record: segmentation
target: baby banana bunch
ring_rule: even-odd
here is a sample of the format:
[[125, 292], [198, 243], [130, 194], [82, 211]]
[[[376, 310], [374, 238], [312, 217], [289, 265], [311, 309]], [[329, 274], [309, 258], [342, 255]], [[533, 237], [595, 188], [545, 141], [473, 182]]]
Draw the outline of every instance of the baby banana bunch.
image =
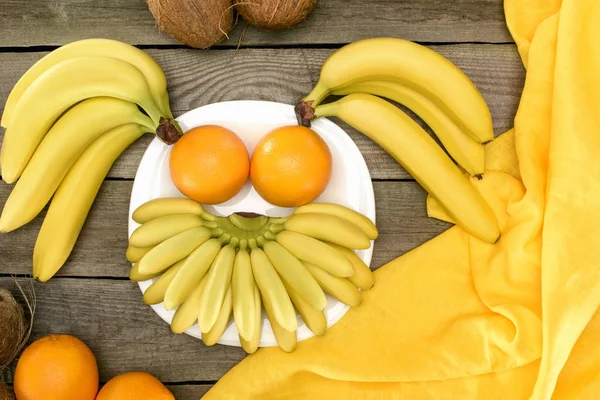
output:
[[51, 52], [36, 63], [20, 78], [9, 95], [0, 123], [6, 128], [0, 158], [3, 180], [8, 184], [16, 183], [3, 208], [0, 218], [0, 232], [10, 232], [23, 226], [35, 218], [46, 205], [50, 204], [36, 243], [33, 258], [33, 277], [45, 282], [60, 269], [70, 254], [96, 195], [111, 166], [123, 151], [145, 133], [155, 133], [168, 144], [174, 143], [181, 134], [170, 110], [165, 75], [159, 65], [143, 51], [119, 41], [103, 39], [87, 39], [68, 44]]
[[[310, 126], [312, 120], [323, 117], [338, 117], [376, 142], [398, 162], [439, 202], [458, 225], [481, 240], [492, 243], [496, 242], [500, 234], [497, 222], [492, 210], [469, 180], [468, 175], [480, 177], [484, 172], [484, 144], [494, 139], [490, 112], [485, 101], [475, 86], [465, 74], [447, 59], [434, 51], [413, 42], [394, 38], [372, 38], [351, 43], [334, 52], [323, 64], [319, 80], [311, 92], [295, 106], [299, 124]], [[436, 134], [447, 153], [412, 119], [388, 100], [399, 103], [416, 113]], [[325, 104], [321, 104], [330, 95], [342, 95], [341, 99]], [[466, 176], [460, 168], [467, 172]]]
[[352, 209], [332, 203], [313, 203], [297, 208], [292, 216], [284, 218], [271, 218], [260, 215], [231, 214], [228, 218], [211, 215], [197, 202], [184, 198], [159, 198], [145, 203], [135, 210], [132, 217], [140, 225], [132, 234], [126, 256], [133, 265], [130, 272], [130, 280], [141, 281], [156, 278], [144, 293], [144, 302], [149, 305], [162, 303], [166, 310], [176, 310], [170, 328], [175, 333], [183, 333], [197, 322], [205, 345], [215, 345], [233, 318], [242, 346], [247, 353], [254, 353], [260, 344], [263, 306], [279, 346], [289, 352], [295, 349], [299, 315], [315, 335], [324, 335], [328, 326], [325, 313], [327, 294], [351, 307], [358, 307], [363, 301], [359, 289], [367, 290], [375, 284], [372, 272], [353, 250], [369, 248], [379, 233], [370, 219]]

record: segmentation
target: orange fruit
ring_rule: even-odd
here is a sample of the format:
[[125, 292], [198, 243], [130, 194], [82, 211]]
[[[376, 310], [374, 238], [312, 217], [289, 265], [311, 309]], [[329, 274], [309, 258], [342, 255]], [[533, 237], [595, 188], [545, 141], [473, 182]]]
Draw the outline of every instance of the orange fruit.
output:
[[49, 335], [34, 342], [24, 350], [17, 364], [14, 379], [14, 389], [17, 399], [22, 400], [94, 400], [98, 390], [99, 380], [96, 359], [94, 355], [87, 345], [77, 338], [69, 335]]
[[284, 207], [295, 207], [309, 203], [317, 198], [325, 189], [330, 179], [332, 167], [332, 157], [326, 142], [315, 132], [309, 128], [301, 126], [283, 126], [270, 132], [261, 139], [254, 150], [251, 161], [250, 174], [252, 183], [257, 192], [267, 201], [274, 205]]
[[96, 400], [176, 400], [173, 395], [159, 380], [150, 374], [143, 372], [130, 372], [115, 377], [108, 381], [102, 388], [98, 394]]
[[172, 147], [169, 161], [171, 178], [175, 185], [182, 194], [198, 202], [206, 204], [216, 204], [224, 202], [232, 198], [241, 190], [248, 178], [249, 172], [249, 155], [244, 143], [235, 133], [228, 129], [217, 125], [206, 125], [191, 129], [182, 136]]

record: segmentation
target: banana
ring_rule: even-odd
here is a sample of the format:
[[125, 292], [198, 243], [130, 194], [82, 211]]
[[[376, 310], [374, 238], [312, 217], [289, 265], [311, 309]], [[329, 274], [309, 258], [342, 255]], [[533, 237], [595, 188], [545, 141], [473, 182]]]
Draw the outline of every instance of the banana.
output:
[[250, 342], [254, 333], [255, 313], [254, 309], [255, 305], [254, 299], [255, 283], [252, 269], [250, 256], [245, 248], [239, 250], [236, 256], [234, 264], [232, 277], [233, 313], [235, 323], [241, 337]]
[[171, 324], [171, 329], [173, 333], [179, 334], [184, 332], [192, 326], [197, 320], [203, 291], [205, 286], [206, 280], [204, 277], [189, 296], [177, 309], [173, 317]]
[[272, 316], [278, 324], [284, 329], [291, 332], [295, 332], [297, 328], [297, 317], [293, 306], [285, 287], [279, 275], [269, 259], [263, 250], [259, 248], [252, 248], [250, 252], [252, 268], [256, 283], [262, 296], [263, 302], [268, 300], [271, 305], [272, 311]]
[[161, 217], [178, 214], [192, 214], [200, 216], [208, 220], [214, 220], [215, 217], [206, 212], [202, 205], [188, 198], [157, 198], [144, 203], [135, 210], [132, 215], [132, 219], [139, 224], [143, 224], [151, 220]]
[[294, 214], [314, 213], [331, 215], [339, 217], [348, 221], [359, 227], [370, 240], [375, 240], [378, 236], [378, 231], [376, 225], [366, 216], [350, 208], [340, 204], [320, 202], [322, 203], [311, 203], [298, 207], [294, 212]]
[[283, 231], [276, 236], [276, 241], [301, 261], [305, 261], [313, 264], [325, 270], [333, 275], [341, 277], [350, 277], [353, 273], [353, 267], [350, 261], [337, 251], [328, 245], [312, 237], [291, 231]]
[[268, 299], [263, 297], [263, 302], [265, 310], [277, 342], [280, 348], [286, 352], [291, 352], [295, 349], [297, 342], [297, 337], [296, 330], [292, 331], [283, 328], [278, 322], [277, 318], [275, 318], [275, 312], [272, 305]]
[[313, 276], [307, 270], [300, 260], [278, 243], [273, 241], [266, 241], [263, 247], [263, 250], [282, 279], [285, 282], [291, 287], [310, 305], [319, 310], [323, 310], [327, 305], [327, 300], [323, 291]]
[[211, 237], [211, 231], [204, 227], [196, 227], [183, 232], [166, 240], [149, 251], [139, 262], [139, 271], [144, 274], [149, 274], [162, 271], [171, 265], [184, 258], [189, 256], [195, 249]]
[[134, 247], [130, 245], [127, 247], [126, 254], [126, 258], [129, 262], [134, 263], [138, 263], [144, 255], [148, 253], [153, 247], [141, 248]]
[[339, 244], [343, 246], [355, 249], [366, 249], [370, 247], [371, 243], [368, 237], [364, 234], [362, 230], [352, 223], [346, 220], [334, 215], [310, 213], [294, 214], [284, 223], [285, 229], [291, 231], [299, 233], [321, 240]]
[[2, 178], [8, 183], [13, 183], [18, 179], [49, 129], [66, 110], [80, 101], [94, 97], [114, 97], [140, 105], [152, 119], [154, 128], [159, 125], [161, 114], [154, 103], [143, 74], [135, 67], [127, 62], [112, 58], [92, 56], [84, 56], [63, 61], [47, 70], [30, 86], [26, 89], [15, 108], [3, 141], [0, 161], [2, 168]]
[[221, 243], [216, 239], [209, 239], [200, 245], [187, 257], [186, 262], [174, 278], [168, 288], [165, 295], [164, 302], [164, 306], [166, 310], [170, 310], [174, 309], [184, 302], [190, 295], [194, 289], [205, 276], [211, 265], [217, 256], [221, 248]]
[[145, 304], [150, 305], [158, 304], [163, 302], [166, 292], [172, 281], [178, 272], [183, 266], [186, 260], [184, 259], [179, 261], [169, 268], [155, 281], [147, 288], [143, 295], [143, 300]]
[[[298, 105], [297, 109], [307, 106], [313, 109], [330, 93], [343, 87], [369, 81], [389, 81], [402, 84], [425, 96], [447, 114], [469, 135], [479, 142], [483, 143], [493, 140], [494, 136], [490, 111], [483, 97], [468, 76], [442, 55], [417, 43], [397, 38], [373, 38], [354, 42], [343, 47], [331, 54], [322, 65], [319, 80], [309, 95]], [[374, 120], [368, 113], [360, 113]]]
[[79, 158], [71, 168], [60, 184], [51, 202], [37, 237], [33, 254], [33, 274], [34, 278], [43, 282], [51, 278], [64, 264], [69, 256], [77, 240], [95, 198], [103, 182], [113, 163], [125, 149], [144, 134], [145, 129], [137, 124], [128, 124], [116, 128], [106, 133], [92, 144]]
[[48, 132], [31, 158], [5, 204], [0, 219], [0, 232], [10, 232], [24, 225], [34, 219], [47, 204], [70, 169], [80, 156], [91, 144], [108, 131], [129, 123], [135, 123], [144, 127], [146, 132], [154, 131], [151, 120], [139, 111], [134, 103], [115, 98], [105, 97], [96, 97], [81, 102], [65, 113]]
[[139, 271], [139, 264], [135, 263], [130, 270], [129, 275], [129, 279], [132, 281], [136, 282], [140, 282], [148, 280], [160, 275], [160, 273], [148, 274], [141, 274]]
[[351, 307], [358, 307], [362, 302], [362, 298], [361, 294], [358, 290], [348, 279], [336, 277], [331, 275], [319, 268], [308, 263], [304, 263], [307, 269], [317, 281], [324, 290], [339, 301]]
[[254, 330], [252, 334], [252, 339], [248, 341], [239, 335], [240, 342], [242, 347], [246, 353], [251, 354], [255, 352], [258, 348], [260, 343], [262, 330], [262, 306], [261, 301], [260, 292], [257, 286], [255, 284], [254, 289], [254, 308], [253, 306], [254, 314]]
[[483, 175], [485, 165], [483, 144], [466, 134], [436, 103], [417, 91], [399, 83], [382, 81], [366, 81], [333, 91], [333, 95], [345, 95], [353, 93], [367, 93], [387, 98], [405, 106], [416, 114], [430, 127], [453, 159], [472, 176]]
[[58, 64], [69, 59], [82, 56], [100, 56], [116, 58], [131, 64], [141, 71], [147, 82], [153, 98], [163, 115], [173, 118], [170, 110], [166, 78], [164, 72], [155, 60], [143, 51], [133, 46], [123, 42], [109, 39], [94, 38], [80, 40], [64, 45], [46, 55], [38, 61], [23, 74], [11, 91], [6, 101], [0, 125], [6, 129], [17, 104], [27, 89], [42, 75], [49, 69]]
[[203, 226], [204, 221], [200, 216], [192, 214], [178, 214], [174, 215], [169, 215], [154, 219], [143, 224], [134, 231], [131, 236], [129, 242], [131, 246], [138, 247], [152, 247], [182, 232], [195, 227]]
[[[404, 112], [387, 101], [369, 94], [350, 94], [337, 101], [319, 106], [315, 111], [315, 117], [336, 116], [376, 142], [409, 172], [426, 191], [436, 197], [456, 223], [468, 232], [482, 240], [491, 243], [496, 242], [500, 234], [497, 221], [490, 207], [472, 184], [446, 154], [425, 131]], [[321, 239], [356, 249], [357, 247], [321, 237]], [[290, 217], [286, 224], [286, 229], [292, 220], [302, 215]], [[320, 232], [326, 231], [322, 227]], [[325, 232], [331, 232], [330, 228]]]
[[370, 289], [374, 284], [374, 276], [372, 271], [354, 251], [345, 247], [331, 243], [327, 243], [331, 246], [345, 256], [353, 264], [353, 274], [347, 278], [352, 284], [364, 290]]
[[224, 300], [214, 324], [212, 328], [209, 332], [202, 334], [202, 338], [203, 342], [206, 346], [212, 346], [217, 343], [222, 336], [228, 325], [232, 311], [232, 290], [229, 286], [225, 295]]
[[321, 336], [326, 333], [327, 325], [327, 320], [324, 311], [318, 310], [313, 307], [301, 298], [295, 290], [288, 285], [284, 283], [287, 291], [296, 309], [310, 330], [317, 336]]
[[200, 329], [203, 334], [207, 333], [213, 329], [223, 305], [228, 288], [231, 284], [231, 280], [235, 256], [235, 248], [230, 244], [225, 246], [220, 250], [207, 275], [207, 280], [199, 312], [198, 323]]

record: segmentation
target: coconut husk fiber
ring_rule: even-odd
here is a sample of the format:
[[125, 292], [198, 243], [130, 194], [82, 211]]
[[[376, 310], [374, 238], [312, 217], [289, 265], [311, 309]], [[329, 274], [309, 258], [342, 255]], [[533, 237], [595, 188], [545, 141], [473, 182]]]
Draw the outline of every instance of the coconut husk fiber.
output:
[[0, 400], [14, 400], [14, 397], [12, 393], [9, 389], [4, 382], [0, 381]]
[[35, 312], [35, 293], [31, 282], [27, 282], [26, 288], [25, 292], [22, 287], [15, 279], [14, 282], [24, 301], [27, 307], [27, 317], [22, 306], [17, 302], [10, 291], [0, 287], [0, 322], [0, 373], [12, 362], [26, 344], [29, 338], [33, 324], [33, 320]]
[[314, 8], [318, 0], [233, 0], [237, 12], [249, 23], [259, 28], [272, 29], [282, 29], [291, 28], [307, 18]]

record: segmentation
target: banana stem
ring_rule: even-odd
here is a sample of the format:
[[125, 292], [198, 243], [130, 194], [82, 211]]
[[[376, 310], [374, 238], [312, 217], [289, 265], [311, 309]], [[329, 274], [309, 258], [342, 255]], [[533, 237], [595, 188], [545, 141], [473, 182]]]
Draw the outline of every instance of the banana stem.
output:
[[310, 127], [311, 125], [311, 121], [315, 118], [314, 115], [315, 109], [330, 93], [330, 89], [321, 83], [319, 81], [310, 93], [299, 102], [295, 107], [295, 111], [297, 119], [299, 125]]
[[167, 145], [171, 145], [177, 142], [183, 134], [181, 128], [176, 120], [167, 118], [161, 116], [155, 133], [158, 138]]

